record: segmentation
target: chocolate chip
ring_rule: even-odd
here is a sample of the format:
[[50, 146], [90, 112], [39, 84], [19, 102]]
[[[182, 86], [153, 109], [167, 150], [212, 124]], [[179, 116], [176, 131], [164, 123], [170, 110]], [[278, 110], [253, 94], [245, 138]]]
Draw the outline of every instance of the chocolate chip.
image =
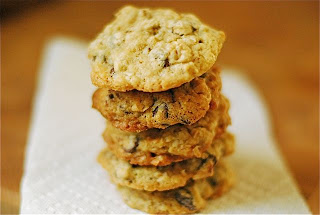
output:
[[112, 99], [114, 98], [114, 95], [113, 94], [109, 94], [109, 98]]
[[192, 32], [194, 32], [198, 30], [196, 28], [192, 26]]
[[208, 179], [207, 177], [207, 180], [210, 184], [212, 186], [217, 186], [218, 185], [218, 181], [214, 178], [213, 177], [209, 177]]
[[150, 153], [151, 157], [156, 157], [156, 154], [154, 153]]
[[217, 156], [211, 155], [209, 156], [213, 159], [214, 165], [216, 165], [218, 161], [216, 157]]
[[163, 67], [165, 68], [170, 66], [170, 64], [168, 58], [166, 58], [164, 62], [164, 66]]
[[115, 73], [114, 66], [110, 71], [111, 75], [113, 75]]
[[198, 170], [206, 163], [207, 159], [202, 159], [198, 167], [197, 166], [197, 170]]
[[196, 208], [193, 204], [193, 199], [192, 195], [190, 191], [186, 189], [179, 189], [174, 195], [177, 202], [181, 205], [187, 208], [191, 211], [195, 211], [196, 209]]
[[159, 106], [158, 106], [152, 111], [153, 117], [157, 114]]
[[203, 41], [201, 40], [199, 40], [199, 43], [203, 43]]
[[137, 136], [136, 136], [133, 147], [128, 149], [124, 149], [125, 152], [132, 153], [135, 151], [139, 144], [140, 138]]
[[168, 110], [169, 112], [168, 107], [166, 103], [164, 103], [164, 109], [165, 113], [164, 111], [165, 118], [168, 118], [169, 116]]
[[174, 92], [171, 88], [171, 90], [169, 90], [170, 96], [171, 94], [171, 99], [173, 103], [176, 102]]
[[107, 60], [105, 55], [103, 58], [104, 63], [107, 63]]
[[192, 81], [190, 82], [189, 83], [190, 87], [193, 89], [195, 85], [195, 83], [196, 82]]

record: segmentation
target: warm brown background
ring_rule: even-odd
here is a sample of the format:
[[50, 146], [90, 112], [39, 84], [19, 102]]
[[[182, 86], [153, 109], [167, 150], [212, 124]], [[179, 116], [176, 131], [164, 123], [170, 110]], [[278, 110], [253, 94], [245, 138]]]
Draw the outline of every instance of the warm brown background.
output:
[[[227, 35], [227, 41], [219, 58], [219, 63], [235, 66], [243, 69], [253, 80], [262, 92], [271, 111], [276, 139], [287, 163], [297, 181], [303, 195], [313, 211], [318, 213], [319, 147], [318, 125], [319, 115], [319, 90], [319, 63], [319, 33], [318, 29], [319, 15], [319, 2], [271, 2], [155, 2], [151, 3], [143, 2], [134, 3], [138, 5], [159, 6], [172, 7], [179, 11], [195, 13], [205, 22], [225, 31]], [[43, 46], [48, 39], [57, 35], [65, 35], [86, 40], [92, 39], [112, 17], [115, 10], [124, 3], [112, 2], [51, 2], [47, 3], [20, 5], [17, 10], [14, 6], [1, 8], [2, 17], [1, 26], [1, 91], [1, 114], [2, 118], [1, 153], [1, 199], [2, 213], [17, 213], [19, 209], [19, 185], [23, 169], [24, 152], [29, 125], [32, 99], [34, 92]]]

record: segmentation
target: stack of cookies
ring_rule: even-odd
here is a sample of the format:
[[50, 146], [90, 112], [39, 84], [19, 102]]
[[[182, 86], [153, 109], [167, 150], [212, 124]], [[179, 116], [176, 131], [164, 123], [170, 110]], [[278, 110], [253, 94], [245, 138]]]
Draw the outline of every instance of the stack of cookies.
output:
[[109, 24], [104, 29], [90, 45], [89, 52], [92, 67], [91, 78], [94, 85], [98, 87], [93, 96], [93, 105], [107, 120], [103, 137], [108, 146], [98, 155], [98, 161], [108, 172], [113, 182], [117, 184], [125, 202], [132, 207], [150, 213], [193, 213], [203, 208], [209, 198], [220, 196], [229, 189], [233, 182], [233, 175], [229, 168], [221, 161], [223, 157], [232, 153], [234, 148], [234, 137], [225, 130], [231, 121], [228, 114], [229, 102], [221, 93], [220, 71], [214, 64], [225, 40], [224, 33], [204, 25], [195, 16], [188, 14], [179, 14], [171, 10], [163, 9], [139, 9], [127, 5], [117, 13], [114, 20]]

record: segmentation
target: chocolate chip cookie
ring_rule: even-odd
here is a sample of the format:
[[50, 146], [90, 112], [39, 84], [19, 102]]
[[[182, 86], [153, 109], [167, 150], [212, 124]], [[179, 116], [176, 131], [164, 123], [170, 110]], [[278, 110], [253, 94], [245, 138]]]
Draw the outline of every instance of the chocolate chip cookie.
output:
[[[195, 156], [186, 157], [186, 156], [170, 154], [168, 151], [164, 153], [154, 148], [149, 149], [147, 144], [139, 149], [139, 141], [135, 139], [129, 143], [123, 142], [127, 148], [122, 148], [124, 147], [117, 142], [113, 142], [113, 141], [108, 134], [107, 130], [104, 134], [105, 139], [108, 144], [109, 148], [117, 157], [128, 161], [130, 164], [143, 166], [144, 165], [165, 166], [171, 164], [172, 162], [176, 162], [192, 158], [206, 158], [208, 155], [209, 150], [211, 155], [213, 155], [219, 160], [221, 156], [229, 155], [233, 152], [234, 148], [234, 136], [230, 133], [226, 132], [213, 139], [211, 144], [207, 150], [201, 153], [198, 149], [197, 152], [199, 154], [192, 154]], [[183, 148], [183, 145], [178, 147]], [[144, 151], [140, 149], [146, 150]]]
[[111, 152], [107, 148], [99, 154], [98, 159], [99, 162], [109, 173], [113, 182], [120, 185], [136, 189], [151, 191], [155, 191], [156, 190], [161, 191], [178, 188], [183, 186], [191, 179], [197, 180], [203, 178], [208, 177], [213, 175], [213, 169], [217, 159], [213, 156], [208, 156], [207, 158], [203, 159], [196, 158], [170, 164], [171, 165], [158, 167], [154, 166], [138, 166], [129, 164], [128, 162], [118, 158]]
[[158, 191], [151, 192], [132, 189], [124, 186], [119, 186], [118, 188], [124, 200], [130, 207], [144, 211], [153, 214], [176, 214], [193, 213], [198, 211], [205, 207], [208, 199], [218, 197], [228, 191], [234, 182], [234, 175], [230, 169], [222, 163], [218, 163], [215, 168], [213, 176], [207, 178], [189, 182], [186, 186], [172, 190], [162, 192]]
[[88, 53], [92, 68], [91, 77], [93, 84], [100, 88], [107, 88], [122, 92], [136, 89], [137, 90], [147, 92], [156, 92], [165, 91], [182, 85], [200, 76], [209, 70], [215, 62], [225, 40], [225, 34], [221, 31], [211, 28], [204, 24], [196, 17], [190, 14], [180, 14], [168, 9], [150, 9], [144, 8], [140, 9], [130, 6], [125, 6], [115, 15], [115, 19], [104, 28], [104, 29], [90, 45]]
[[152, 128], [159, 128], [163, 129], [175, 124], [181, 124], [190, 125], [196, 122], [205, 115], [209, 108], [215, 109], [218, 106], [220, 95], [221, 86], [220, 71], [217, 67], [214, 67], [202, 77], [196, 78], [190, 82], [186, 83], [179, 87], [164, 92], [154, 93], [148, 93], [136, 91], [123, 92], [119, 92], [102, 88], [98, 89], [93, 96], [93, 107], [96, 109], [116, 127], [127, 131], [138, 132]]

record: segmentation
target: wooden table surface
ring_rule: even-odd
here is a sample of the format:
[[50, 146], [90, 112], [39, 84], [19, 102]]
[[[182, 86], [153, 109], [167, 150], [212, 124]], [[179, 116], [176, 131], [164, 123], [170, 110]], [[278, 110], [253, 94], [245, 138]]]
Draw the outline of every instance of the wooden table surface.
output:
[[[242, 69], [254, 81], [264, 97], [270, 109], [274, 126], [274, 132], [280, 149], [302, 193], [313, 212], [318, 214], [319, 176], [319, 103], [319, 33], [318, 29], [319, 13], [319, 5], [317, 1], [309, 2], [299, 2], [295, 1], [287, 2], [186, 2], [180, 2], [138, 2], [133, 4], [137, 5], [171, 7], [178, 11], [195, 13], [205, 22], [225, 31], [227, 35], [227, 40], [218, 60], [219, 64], [231, 65]], [[116, 2], [72, 2], [54, 2], [37, 4], [21, 9], [17, 12], [4, 17], [1, 22], [1, 92], [1, 115], [2, 119], [1, 152], [1, 199], [2, 213], [17, 213], [19, 209], [19, 192], [22, 173], [26, 141], [29, 126], [32, 101], [43, 47], [46, 41], [55, 36], [64, 35], [87, 40], [92, 39], [112, 17], [113, 12], [124, 3]]]

